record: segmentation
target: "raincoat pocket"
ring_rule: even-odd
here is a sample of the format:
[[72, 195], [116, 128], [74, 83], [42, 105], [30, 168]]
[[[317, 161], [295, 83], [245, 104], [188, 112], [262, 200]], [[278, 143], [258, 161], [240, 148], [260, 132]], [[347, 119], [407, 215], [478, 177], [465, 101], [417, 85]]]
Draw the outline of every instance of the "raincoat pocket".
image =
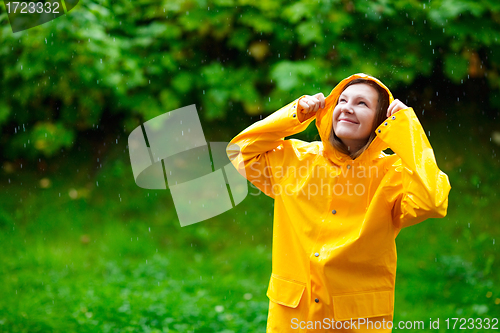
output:
[[271, 277], [269, 286], [267, 291], [267, 295], [269, 299], [276, 303], [293, 308], [297, 307], [304, 292], [305, 288], [305, 283], [294, 281], [289, 280], [272, 274]]
[[336, 321], [341, 321], [353, 319], [375, 317], [393, 314], [393, 291], [380, 291], [378, 292], [333, 296], [334, 317]]

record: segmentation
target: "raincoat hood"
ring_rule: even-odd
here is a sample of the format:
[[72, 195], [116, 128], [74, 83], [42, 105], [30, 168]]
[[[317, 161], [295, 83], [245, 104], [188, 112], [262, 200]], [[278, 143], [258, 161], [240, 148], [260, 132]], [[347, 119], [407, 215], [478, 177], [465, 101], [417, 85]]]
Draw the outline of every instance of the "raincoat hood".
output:
[[[342, 93], [348, 83], [356, 79], [364, 79], [373, 81], [386, 90], [389, 96], [389, 104], [393, 102], [394, 100], [393, 96], [389, 89], [378, 79], [363, 73], [359, 73], [350, 76], [341, 81], [330, 93], [325, 100], [325, 107], [319, 110], [316, 114], [316, 126], [324, 146], [324, 155], [330, 160], [336, 164], [341, 164], [347, 161], [352, 160], [351, 157], [341, 152], [334, 148], [330, 141], [330, 137], [333, 124], [333, 112], [340, 94]], [[380, 156], [381, 151], [389, 148], [377, 135], [364, 153], [359, 156], [356, 160], [372, 160]]]

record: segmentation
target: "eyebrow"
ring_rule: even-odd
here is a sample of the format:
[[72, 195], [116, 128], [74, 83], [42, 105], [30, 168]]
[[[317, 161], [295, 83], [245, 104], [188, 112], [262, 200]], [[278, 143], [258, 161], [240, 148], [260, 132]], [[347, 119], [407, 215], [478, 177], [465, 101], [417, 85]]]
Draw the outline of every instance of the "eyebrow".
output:
[[362, 99], [366, 104], [370, 106], [371, 104], [371, 103], [367, 98], [362, 95], [358, 94], [355, 94], [354, 97], [352, 97], [348, 95], [344, 94], [344, 92], [342, 92], [337, 101], [337, 105], [338, 104], [342, 96], [347, 97], [357, 100], [355, 99]]

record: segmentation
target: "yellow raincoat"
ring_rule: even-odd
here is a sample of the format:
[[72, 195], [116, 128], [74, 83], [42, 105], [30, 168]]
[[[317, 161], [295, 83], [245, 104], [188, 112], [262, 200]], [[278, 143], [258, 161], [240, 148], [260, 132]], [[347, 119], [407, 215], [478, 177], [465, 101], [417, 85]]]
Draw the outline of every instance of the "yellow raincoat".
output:
[[[376, 136], [366, 151], [354, 160], [334, 148], [329, 141], [332, 125], [332, 114], [338, 98], [347, 83], [357, 78], [365, 78], [374, 81], [388, 91], [391, 103], [394, 99], [388, 88], [375, 78], [362, 74], [355, 74], [341, 81], [326, 98], [326, 107], [307, 117], [297, 113], [298, 99], [252, 125], [236, 136], [228, 145], [227, 153], [234, 166], [259, 189], [275, 199], [273, 232], [272, 273], [267, 293], [270, 300], [267, 332], [286, 332], [371, 331], [377, 321], [392, 321], [397, 260], [395, 238], [401, 229], [429, 218], [445, 217], [447, 209], [450, 186], [448, 178], [437, 166], [433, 151], [421, 125], [412, 108], [402, 109], [384, 121], [376, 130]], [[322, 141], [308, 142], [284, 138], [305, 130], [314, 118]], [[381, 152], [389, 146], [395, 154], [390, 155]], [[361, 319], [356, 323], [357, 318], [369, 318], [363, 327]], [[389, 323], [384, 331], [380, 323], [380, 332], [390, 332]]]

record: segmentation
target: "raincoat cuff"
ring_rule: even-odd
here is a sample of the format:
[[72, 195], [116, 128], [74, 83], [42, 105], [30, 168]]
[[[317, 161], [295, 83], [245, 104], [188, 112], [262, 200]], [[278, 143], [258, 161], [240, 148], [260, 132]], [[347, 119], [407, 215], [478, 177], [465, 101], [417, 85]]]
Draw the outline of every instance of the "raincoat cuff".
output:
[[383, 141], [395, 152], [397, 152], [394, 150], [396, 142], [402, 143], [402, 141], [405, 141], [405, 134], [410, 135], [409, 131], [409, 127], [411, 123], [415, 121], [419, 124], [418, 119], [415, 114], [413, 108], [409, 107], [408, 108], [399, 110], [389, 117], [379, 125], [375, 131], [376, 135]]
[[409, 171], [413, 172], [417, 167], [417, 162], [426, 150], [432, 149], [423, 129], [413, 109], [409, 107], [396, 112], [385, 120], [376, 130], [376, 134], [394, 153], [400, 157]]
[[291, 123], [287, 126], [292, 126], [293, 130], [292, 131], [296, 133], [303, 131], [314, 119], [315, 113], [307, 115], [307, 117], [303, 114], [299, 112], [299, 106], [298, 101], [302, 98], [306, 96], [304, 95], [292, 102], [289, 106], [282, 109], [286, 114], [286, 118], [290, 119]]

